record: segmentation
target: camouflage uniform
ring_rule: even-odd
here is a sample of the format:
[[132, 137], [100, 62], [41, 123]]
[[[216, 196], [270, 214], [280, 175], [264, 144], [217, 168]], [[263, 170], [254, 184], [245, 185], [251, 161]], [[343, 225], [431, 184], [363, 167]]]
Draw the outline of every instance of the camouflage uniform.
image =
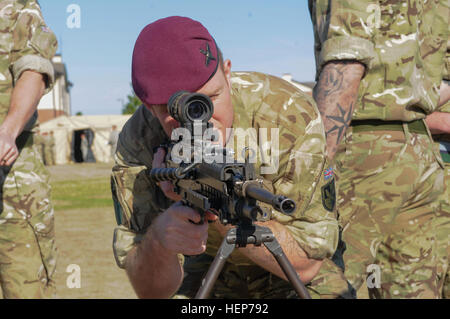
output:
[[[277, 78], [259, 73], [238, 72], [232, 75], [232, 101], [234, 109], [234, 134], [238, 135], [236, 128], [268, 128], [279, 128], [279, 167], [276, 172], [263, 175], [265, 187], [271, 191], [291, 197], [297, 202], [297, 210], [293, 218], [273, 211], [273, 218], [285, 226], [309, 257], [320, 259], [331, 257], [335, 250], [338, 239], [338, 230], [334, 207], [335, 194], [324, 194], [334, 183], [334, 179], [331, 175], [324, 178], [323, 170], [328, 167], [325, 156], [325, 141], [323, 124], [313, 101], [287, 82]], [[153, 148], [168, 140], [158, 120], [142, 105], [123, 128], [119, 138], [116, 156], [116, 164], [112, 173], [113, 196], [120, 205], [116, 213], [117, 220], [120, 227], [116, 228], [114, 239], [114, 253], [119, 266], [124, 268], [124, 260], [129, 250], [139, 242], [154, 218], [173, 203], [166, 198], [158, 186], [148, 180], [144, 174], [145, 166], [152, 167]], [[264, 270], [235, 250], [230, 257], [213, 290], [212, 297], [219, 298], [287, 298], [296, 296], [290, 284]], [[210, 227], [206, 253], [200, 256], [180, 257], [184, 261], [185, 277], [183, 284], [176, 298], [190, 298], [194, 296], [222, 240], [214, 227]], [[344, 295], [349, 287], [337, 269], [333, 282], [333, 294], [327, 290], [326, 294], [335, 296]], [[259, 145], [255, 134], [249, 134], [249, 146]], [[260, 172], [261, 164], [261, 149], [257, 149], [258, 158], [255, 171]], [[328, 203], [321, 202], [328, 199]], [[238, 148], [237, 142], [233, 145]]]
[[[439, 249], [440, 256], [442, 256], [442, 270], [443, 271], [439, 272], [440, 278], [440, 289], [442, 292], [442, 297], [446, 299], [450, 299], [450, 269], [449, 265], [450, 255], [450, 221], [449, 223], [450, 217], [450, 160], [447, 160], [445, 164], [445, 184], [446, 190], [443, 196], [441, 214], [440, 218], [438, 218], [438, 226], [437, 233]], [[448, 136], [446, 141], [450, 142], [450, 138]]]
[[114, 160], [114, 156], [116, 151], [119, 134], [120, 132], [116, 129], [115, 129], [110, 132], [110, 133], [108, 141], [108, 146], [109, 144], [110, 148], [111, 159]]
[[[448, 30], [448, 0], [422, 1], [348, 1], [309, 0], [309, 4], [315, 32], [315, 48], [318, 78], [322, 68], [328, 61], [345, 60], [359, 61], [367, 67], [359, 88], [358, 99], [351, 125], [338, 149], [335, 159], [340, 178], [338, 201], [339, 220], [342, 228], [341, 259], [345, 265], [345, 276], [358, 291], [358, 297], [373, 297], [396, 298], [434, 298], [438, 296], [436, 273], [436, 243], [432, 223], [437, 207], [437, 199], [443, 188], [443, 163], [431, 140], [431, 136], [422, 119], [436, 109]], [[381, 275], [381, 288], [367, 289], [366, 279], [372, 275], [368, 268], [377, 265]]]
[[[49, 176], [36, 149], [33, 145], [33, 135], [31, 131], [36, 120], [36, 116], [30, 120], [16, 142], [20, 153], [17, 159], [11, 167], [0, 167], [2, 206], [0, 212], [0, 279], [3, 296], [7, 298], [34, 298], [49, 297], [53, 295], [55, 286], [53, 277], [55, 269], [55, 257], [53, 209], [49, 200], [50, 196]], [[47, 75], [47, 93], [53, 83], [54, 73], [50, 60], [56, 49], [56, 38], [45, 24], [38, 3], [34, 1], [18, 1], [6, 0], [0, 2], [0, 49], [2, 53], [0, 57], [0, 124], [5, 120], [10, 104], [10, 99], [14, 84], [25, 70], [32, 70]]]
[[45, 164], [48, 165], [53, 165], [55, 164], [54, 155], [55, 140], [53, 136], [49, 134], [49, 135], [45, 137], [44, 146], [44, 154]]
[[[445, 191], [442, 196], [439, 212], [435, 222], [438, 245], [439, 269], [438, 267], [439, 285], [439, 290], [442, 291], [442, 297], [448, 299], [450, 298], [450, 271], [449, 267], [450, 249], [450, 134], [444, 134], [442, 135], [435, 135], [433, 136], [436, 141], [442, 145], [441, 152], [445, 165], [445, 179], [444, 183]], [[438, 110], [441, 112], [450, 113], [450, 101]]]
[[[437, 219], [436, 220], [436, 230], [438, 243], [439, 261], [440, 268], [438, 269], [439, 283], [439, 287], [442, 292], [442, 297], [448, 299], [450, 298], [450, 271], [449, 267], [450, 249], [450, 134], [443, 134], [441, 135], [433, 135], [433, 138], [440, 144], [441, 150], [441, 154], [445, 164], [445, 179], [444, 183], [445, 191], [442, 196], [441, 204]], [[450, 79], [450, 34], [447, 44], [447, 50], [445, 62], [444, 76], [443, 79], [448, 82]], [[438, 112], [450, 113], [450, 102], [448, 102], [439, 109]]]

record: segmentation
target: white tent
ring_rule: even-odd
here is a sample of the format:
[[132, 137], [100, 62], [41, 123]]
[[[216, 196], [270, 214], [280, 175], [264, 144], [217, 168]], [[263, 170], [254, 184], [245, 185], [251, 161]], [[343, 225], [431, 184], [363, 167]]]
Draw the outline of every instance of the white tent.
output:
[[110, 152], [111, 148], [108, 144], [109, 136], [113, 125], [116, 125], [119, 132], [125, 123], [132, 115], [95, 115], [93, 116], [61, 116], [38, 125], [41, 133], [50, 133], [52, 130], [55, 140], [55, 160], [56, 164], [66, 164], [74, 161], [74, 151], [75, 139], [82, 131], [90, 130], [93, 134], [91, 149], [96, 161], [106, 163], [111, 161]]

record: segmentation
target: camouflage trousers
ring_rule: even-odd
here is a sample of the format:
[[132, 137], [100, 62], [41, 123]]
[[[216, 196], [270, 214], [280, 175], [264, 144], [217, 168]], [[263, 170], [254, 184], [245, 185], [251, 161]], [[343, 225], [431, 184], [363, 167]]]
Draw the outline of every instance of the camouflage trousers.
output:
[[[298, 298], [297, 294], [290, 283], [274, 275], [262, 268], [256, 265], [237, 265], [227, 261], [213, 288], [209, 298], [218, 299], [293, 299]], [[349, 290], [349, 286], [343, 275], [331, 261], [330, 259], [325, 259], [323, 268], [325, 271], [319, 273], [312, 282], [306, 286], [310, 294], [313, 299], [349, 298], [353, 297]], [[203, 254], [198, 256], [186, 256], [184, 259], [184, 268], [185, 276], [182, 285], [173, 299], [193, 299], [200, 288], [201, 282], [213, 261], [214, 257], [207, 254]]]
[[361, 129], [357, 126], [349, 128], [344, 141], [340, 145], [335, 158], [340, 177], [338, 203], [339, 221], [342, 228], [342, 241], [338, 250], [345, 267], [345, 277], [357, 291], [357, 298], [439, 298], [439, 286], [436, 274], [438, 269], [437, 243], [434, 223], [438, 207], [438, 199], [443, 190], [443, 165], [430, 135], [425, 128], [423, 132], [411, 132], [407, 126], [403, 125], [401, 130], [392, 130], [386, 131], [379, 127], [369, 130]]
[[0, 230], [0, 280], [3, 298], [48, 298], [53, 296], [55, 292], [54, 276], [56, 264], [56, 249], [54, 239], [54, 220], [53, 209], [50, 202], [50, 195], [49, 176], [36, 149], [32, 146], [32, 137], [30, 133], [25, 141], [18, 158], [12, 167], [0, 167], [2, 185], [1, 190]]
[[442, 298], [449, 299], [450, 297], [450, 271], [449, 267], [450, 251], [450, 163], [445, 163], [445, 191], [442, 196], [437, 217], [435, 223], [438, 245], [438, 268], [439, 288]]

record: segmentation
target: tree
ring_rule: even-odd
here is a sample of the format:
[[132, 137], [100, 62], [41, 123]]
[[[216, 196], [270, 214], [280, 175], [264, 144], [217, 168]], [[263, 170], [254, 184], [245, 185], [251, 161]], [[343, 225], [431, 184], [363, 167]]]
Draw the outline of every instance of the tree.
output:
[[127, 101], [126, 103], [122, 103], [122, 114], [133, 114], [136, 110], [142, 103], [139, 98], [135, 95], [134, 91], [133, 90], [131, 95], [130, 93], [127, 97]]

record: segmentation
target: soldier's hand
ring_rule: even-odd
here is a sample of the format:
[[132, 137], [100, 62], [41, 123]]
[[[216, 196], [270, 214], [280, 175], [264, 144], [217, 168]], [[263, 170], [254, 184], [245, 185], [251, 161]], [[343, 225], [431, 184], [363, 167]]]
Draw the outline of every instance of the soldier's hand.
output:
[[214, 214], [207, 212], [204, 217], [206, 221], [202, 224], [192, 224], [201, 222], [201, 216], [193, 209], [187, 206], [183, 206], [179, 201], [170, 207], [155, 219], [147, 234], [151, 240], [155, 240], [161, 248], [169, 252], [176, 254], [180, 253], [186, 255], [197, 255], [203, 253], [206, 249], [206, 245], [208, 234], [208, 221], [218, 219]]
[[222, 238], [226, 236], [226, 235], [230, 229], [235, 228], [235, 226], [229, 224], [227, 225], [222, 224], [222, 223], [218, 221], [212, 224], [219, 233], [222, 237]]
[[19, 152], [15, 142], [15, 138], [10, 134], [6, 132], [0, 128], [0, 166], [9, 166], [13, 164], [13, 163], [17, 158], [19, 154]]
[[[181, 196], [175, 193], [173, 189], [174, 189], [172, 182], [168, 181], [163, 181], [158, 183], [159, 186], [166, 196], [167, 197], [175, 201], [179, 201], [181, 200]], [[165, 157], [166, 153], [164, 149], [163, 148], [159, 148], [155, 154], [153, 160], [152, 164], [152, 168], [162, 168], [166, 167], [165, 164]]]

